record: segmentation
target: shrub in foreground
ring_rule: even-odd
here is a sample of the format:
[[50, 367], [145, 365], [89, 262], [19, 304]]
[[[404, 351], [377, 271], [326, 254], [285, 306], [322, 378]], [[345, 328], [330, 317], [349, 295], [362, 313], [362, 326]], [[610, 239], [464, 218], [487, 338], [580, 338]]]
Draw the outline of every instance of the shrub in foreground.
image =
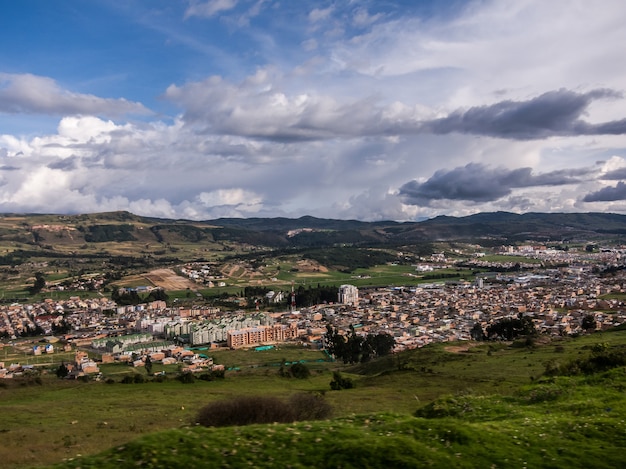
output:
[[343, 377], [340, 373], [335, 371], [333, 374], [333, 380], [329, 383], [332, 390], [352, 389], [355, 386], [351, 378], [347, 378]]
[[544, 375], [549, 376], [556, 376], [561, 375], [570, 376], [583, 374], [588, 375], [607, 371], [616, 368], [626, 366], [626, 346], [623, 345], [611, 347], [605, 343], [600, 343], [591, 347], [591, 355], [587, 357], [575, 359], [563, 364], [556, 361], [546, 362]]
[[225, 401], [219, 401], [211, 403], [199, 410], [196, 421], [199, 425], [219, 427], [226, 426], [238, 426], [263, 423], [289, 423], [300, 420], [309, 420], [327, 418], [331, 412], [331, 408], [321, 395], [316, 395], [305, 393], [299, 393], [284, 401], [275, 397], [253, 396], [244, 396]]

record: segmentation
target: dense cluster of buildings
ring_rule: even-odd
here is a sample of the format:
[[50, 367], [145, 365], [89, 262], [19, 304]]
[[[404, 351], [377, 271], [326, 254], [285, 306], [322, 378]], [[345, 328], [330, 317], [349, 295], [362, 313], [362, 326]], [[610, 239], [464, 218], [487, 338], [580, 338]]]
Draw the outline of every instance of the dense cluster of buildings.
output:
[[202, 263], [191, 263], [183, 266], [179, 269], [180, 274], [186, 277], [190, 280], [204, 285], [210, 288], [215, 287], [221, 287], [226, 286], [225, 278], [210, 265]]
[[113, 311], [118, 308], [117, 304], [111, 300], [103, 297], [99, 298], [85, 299], [78, 297], [72, 297], [66, 300], [47, 299], [43, 302], [31, 304], [24, 304], [16, 303], [8, 305], [0, 305], [0, 336], [15, 338], [25, 333], [37, 330], [42, 334], [52, 334], [55, 328], [65, 327], [72, 330], [89, 328], [98, 324], [101, 316], [105, 311]]
[[[579, 254], [528, 250], [519, 253], [521, 257], [515, 272], [483, 272], [468, 281], [441, 282], [409, 287], [359, 289], [352, 285], [340, 285], [336, 302], [277, 313], [226, 311], [207, 306], [169, 307], [162, 301], [132, 306], [119, 306], [106, 298], [94, 299], [47, 300], [38, 304], [0, 306], [0, 334], [15, 338], [23, 331], [38, 328], [45, 334], [52, 334], [61, 323], [69, 329], [60, 335], [64, 343], [89, 347], [103, 355], [126, 360], [136, 355], [155, 354], [155, 359], [169, 358], [187, 348], [200, 346], [237, 348], [292, 341], [301, 341], [319, 345], [329, 323], [344, 333], [352, 326], [360, 334], [387, 332], [396, 339], [396, 349], [419, 347], [434, 341], [466, 340], [477, 323], [484, 330], [500, 319], [521, 315], [530, 317], [540, 334], [563, 335], [583, 332], [583, 319], [592, 315], [594, 327], [604, 329], [626, 322], [626, 305], [620, 300], [626, 292], [626, 276], [621, 268], [612, 269], [611, 275], [603, 275], [598, 266], [617, 265], [619, 253], [598, 253], [595, 262], [588, 262]], [[562, 266], [551, 268], [526, 260], [524, 256], [553, 261]], [[445, 266], [449, 261], [440, 255], [431, 261]], [[482, 256], [475, 256], [472, 262], [487, 265]], [[415, 272], [427, 271], [420, 263]], [[77, 361], [75, 369], [82, 370], [82, 365]], [[40, 353], [54, 353], [43, 348]]]

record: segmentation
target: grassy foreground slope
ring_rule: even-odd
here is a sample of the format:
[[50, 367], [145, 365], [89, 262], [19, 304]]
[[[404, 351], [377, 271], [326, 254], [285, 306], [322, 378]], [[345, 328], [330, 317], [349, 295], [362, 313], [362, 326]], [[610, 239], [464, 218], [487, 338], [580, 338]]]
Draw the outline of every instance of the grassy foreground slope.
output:
[[70, 468], [119, 468], [282, 467], [305, 468], [367, 467], [372, 468], [409, 467], [581, 467], [608, 468], [623, 467], [626, 462], [626, 407], [623, 394], [625, 379], [623, 369], [596, 377], [595, 384], [581, 378], [562, 378], [529, 387], [515, 398], [464, 396], [444, 399], [429, 405], [425, 412], [429, 418], [387, 413], [353, 416], [324, 421], [274, 425], [253, 425], [245, 427], [210, 428], [192, 427], [152, 434], [95, 456], [72, 460], [55, 467]]
[[[253, 425], [242, 427], [206, 428], [192, 425], [150, 434], [111, 448], [97, 455], [67, 460], [57, 468], [114, 468], [149, 467], [156, 468], [245, 467], [342, 468], [485, 467], [607, 468], [626, 467], [626, 366], [594, 361], [600, 367], [592, 373], [568, 375], [575, 368], [569, 365], [593, 362], [594, 348], [603, 357], [624, 357], [626, 331], [617, 331], [525, 347], [496, 348], [482, 345], [452, 355], [443, 344], [410, 353], [406, 361], [395, 361], [393, 368], [380, 362], [344, 370], [357, 379], [357, 388], [326, 393], [327, 397], [339, 411], [334, 419], [287, 424]], [[447, 370], [465, 385], [456, 388], [450, 380], [447, 394], [434, 399], [415, 400], [414, 411], [402, 413], [372, 409], [388, 409], [397, 389], [405, 383], [408, 392], [424, 394], [412, 377], [422, 375], [423, 382], [445, 376]], [[340, 410], [350, 402], [369, 397], [374, 388], [380, 400], [377, 408], [371, 401], [367, 411], [348, 414]], [[539, 362], [544, 369], [562, 370], [561, 374], [538, 376], [534, 362]], [[508, 373], [511, 378], [508, 386], [497, 386], [490, 380], [480, 383], [477, 375], [506, 381]], [[519, 379], [524, 369], [535, 369], [533, 379]], [[446, 388], [440, 383], [440, 392]]]

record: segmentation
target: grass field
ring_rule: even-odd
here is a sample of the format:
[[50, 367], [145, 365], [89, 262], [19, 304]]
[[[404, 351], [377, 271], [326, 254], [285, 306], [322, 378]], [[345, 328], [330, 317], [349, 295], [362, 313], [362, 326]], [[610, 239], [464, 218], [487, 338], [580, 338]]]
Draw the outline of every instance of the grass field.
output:
[[[342, 420], [318, 424], [325, 428], [335, 426], [350, 434], [348, 421], [367, 419], [359, 416], [385, 414], [376, 430], [400, 435], [394, 424], [422, 435], [433, 425], [449, 430], [462, 427], [462, 433], [481, 434], [493, 446], [504, 433], [510, 438], [523, 430], [529, 444], [537, 444], [543, 437], [549, 456], [555, 457], [556, 436], [539, 437], [549, 431], [573, 432], [572, 423], [575, 415], [584, 415], [586, 424], [623, 425], [626, 415], [622, 394], [626, 386], [626, 375], [623, 368], [614, 371], [611, 377], [598, 378], [599, 384], [580, 378], [560, 378], [543, 384], [541, 376], [549, 362], [567, 360], [587, 354], [593, 345], [601, 342], [611, 346], [626, 344], [626, 330], [568, 339], [560, 339], [529, 347], [501, 344], [434, 344], [422, 349], [381, 359], [367, 364], [351, 366], [328, 361], [322, 352], [300, 347], [285, 347], [259, 352], [247, 350], [209, 352], [215, 361], [235, 370], [226, 372], [225, 379], [184, 384], [176, 380], [135, 384], [120, 384], [123, 375], [140, 372], [125, 365], [104, 365], [102, 371], [116, 382], [69, 382], [57, 379], [51, 371], [35, 380], [6, 380], [0, 387], [0, 457], [4, 467], [15, 468], [45, 465], [123, 445], [143, 435], [170, 429], [181, 429], [180, 438], [210, 438], [216, 441], [233, 437], [235, 430], [187, 429], [199, 409], [207, 403], [240, 395], [269, 395], [283, 397], [299, 392], [321, 392], [333, 407], [334, 417]], [[434, 413], [463, 414], [462, 421], [417, 424], [411, 416], [417, 409], [434, 404]], [[312, 370], [311, 377], [303, 380], [278, 376], [280, 363], [304, 360]], [[355, 389], [331, 392], [329, 384], [336, 369], [355, 381]], [[437, 451], [443, 451], [440, 468], [455, 455], [437, 443]], [[353, 438], [366, 438], [363, 443], [372, 444], [367, 429], [359, 427]], [[268, 430], [239, 429], [257, 435]], [[464, 448], [463, 453], [469, 455], [479, 449]], [[553, 417], [545, 416], [548, 409], [554, 409]], [[607, 442], [605, 446], [613, 451], [614, 444]], [[304, 424], [298, 424], [299, 431], [304, 433]], [[148, 447], [154, 437], [147, 437]], [[174, 368], [164, 368], [169, 374]]]
[[[270, 289], [288, 291], [292, 285], [296, 287], [337, 286], [348, 283], [362, 288], [376, 286], [413, 286], [425, 283], [450, 281], [462, 279], [472, 281], [474, 277], [473, 271], [466, 269], [440, 269], [426, 273], [417, 273], [412, 265], [380, 265], [366, 269], [357, 269], [351, 273], [342, 272], [334, 270], [314, 271], [290, 271], [296, 264], [282, 262], [280, 271], [269, 267], [266, 272], [249, 272], [241, 268], [231, 270], [232, 276], [225, 279], [226, 286], [209, 288], [200, 283], [196, 284], [180, 276], [177, 285], [187, 282], [188, 288], [184, 289], [164, 288], [171, 300], [201, 300], [203, 296], [208, 298], [225, 294], [239, 295], [246, 286], [262, 286]], [[18, 299], [22, 302], [40, 302], [47, 298], [63, 300], [73, 296], [88, 298], [110, 296], [110, 294], [84, 290], [76, 291], [45, 291], [31, 296], [28, 289], [32, 284], [32, 279], [17, 278], [10, 281], [4, 281], [0, 294], [0, 299]], [[126, 275], [123, 279], [114, 282], [113, 285], [128, 287], [151, 286], [150, 274], [144, 272]], [[56, 272], [45, 276], [48, 281], [56, 281], [74, 276], [68, 273], [66, 277], [61, 273]]]

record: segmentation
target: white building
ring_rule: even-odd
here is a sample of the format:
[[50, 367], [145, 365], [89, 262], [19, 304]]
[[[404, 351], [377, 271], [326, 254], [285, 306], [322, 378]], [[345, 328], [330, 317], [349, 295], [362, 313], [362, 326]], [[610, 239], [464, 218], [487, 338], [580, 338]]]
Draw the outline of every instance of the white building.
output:
[[347, 304], [355, 306], [358, 305], [358, 289], [356, 286], [344, 284], [339, 287], [338, 294], [338, 302], [342, 304]]

